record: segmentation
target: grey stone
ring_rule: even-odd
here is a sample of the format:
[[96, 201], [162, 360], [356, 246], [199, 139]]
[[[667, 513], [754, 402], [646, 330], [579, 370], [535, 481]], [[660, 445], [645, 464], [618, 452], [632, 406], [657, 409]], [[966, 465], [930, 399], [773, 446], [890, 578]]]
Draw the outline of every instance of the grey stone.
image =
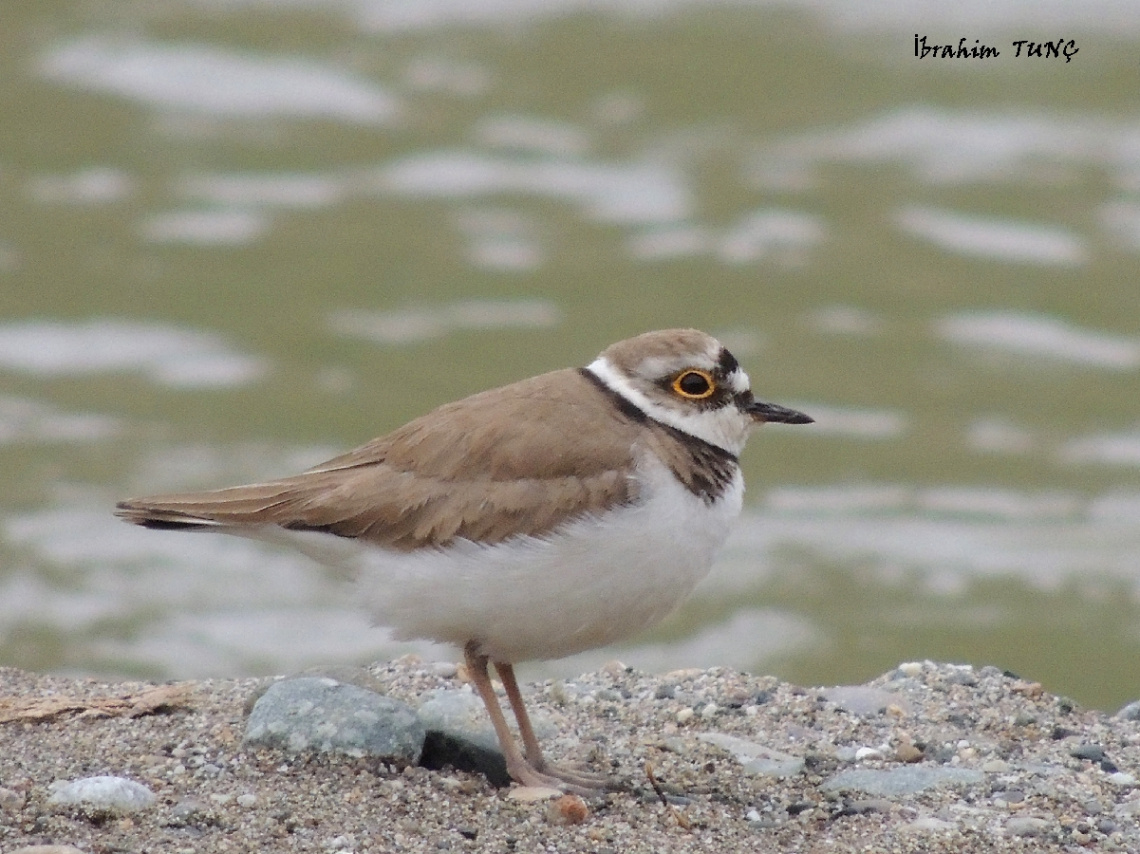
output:
[[314, 665], [282, 679], [278, 678], [266, 679], [250, 694], [244, 705], [243, 714], [248, 717], [256, 703], [267, 690], [278, 682], [307, 677], [324, 678], [365, 689], [381, 695], [385, 693], [384, 684], [367, 669], [351, 665], [327, 664], [329, 665]]
[[63, 806], [78, 806], [90, 810], [117, 813], [130, 813], [150, 807], [155, 803], [155, 795], [147, 787], [128, 779], [115, 776], [102, 775], [67, 781], [58, 781], [50, 785], [51, 794], [48, 800], [49, 804]]
[[854, 799], [844, 804], [840, 814], [845, 815], [862, 815], [876, 813], [890, 813], [892, 805], [889, 800], [882, 798], [867, 798], [865, 799]]
[[1140, 720], [1140, 699], [1129, 703], [1124, 706], [1116, 713], [1115, 717], [1127, 720], [1135, 721]]
[[835, 686], [823, 689], [821, 693], [827, 700], [852, 713], [861, 716], [870, 716], [880, 714], [891, 706], [896, 706], [905, 711], [910, 712], [910, 704], [904, 697], [891, 691], [865, 686]]
[[1032, 816], [1017, 816], [1006, 821], [1004, 828], [1006, 834], [1011, 836], [1028, 837], [1039, 836], [1047, 832], [1052, 825], [1052, 821]]
[[176, 803], [171, 807], [170, 812], [172, 817], [179, 820], [187, 820], [199, 817], [209, 812], [209, 807], [201, 801], [193, 798], [187, 798]]
[[723, 733], [702, 733], [697, 736], [699, 740], [712, 744], [729, 753], [743, 766], [742, 770], [745, 775], [761, 775], [781, 778], [797, 775], [804, 770], [805, 762], [802, 758], [771, 749], [763, 745]]
[[263, 746], [295, 753], [304, 752], [342, 753], [353, 757], [374, 756], [400, 764], [415, 764], [420, 760], [426, 733], [414, 709], [404, 703], [363, 688], [326, 677], [296, 677], [273, 683], [255, 703], [247, 721], [244, 743], [248, 746]]
[[1075, 758], [1098, 762], [1102, 761], [1105, 757], [1105, 752], [1102, 746], [1097, 744], [1090, 744], [1086, 743], [1078, 746], [1070, 751], [1070, 755]]
[[918, 767], [910, 765], [887, 770], [861, 769], [845, 770], [824, 781], [820, 788], [826, 791], [858, 791], [874, 796], [893, 796], [911, 794], [930, 788], [944, 786], [967, 786], [983, 782], [986, 776], [977, 770], [948, 767]]
[[217, 816], [209, 805], [195, 798], [187, 798], [177, 802], [170, 808], [169, 817], [166, 823], [169, 827], [181, 828], [194, 826], [205, 827], [215, 824], [217, 820]]
[[901, 827], [900, 830], [906, 832], [923, 833], [927, 832], [938, 833], [952, 830], [957, 826], [952, 822], [933, 816], [920, 817], [909, 823]]

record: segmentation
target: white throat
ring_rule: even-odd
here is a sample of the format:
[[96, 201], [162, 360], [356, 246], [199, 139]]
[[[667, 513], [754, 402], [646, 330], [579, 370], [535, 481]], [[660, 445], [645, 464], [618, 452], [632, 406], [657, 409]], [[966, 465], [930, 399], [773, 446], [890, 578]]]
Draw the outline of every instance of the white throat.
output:
[[613, 391], [631, 403], [651, 418], [738, 456], [744, 448], [752, 422], [751, 418], [734, 406], [704, 411], [679, 412], [657, 403], [637, 388], [604, 357], [599, 357], [585, 368]]

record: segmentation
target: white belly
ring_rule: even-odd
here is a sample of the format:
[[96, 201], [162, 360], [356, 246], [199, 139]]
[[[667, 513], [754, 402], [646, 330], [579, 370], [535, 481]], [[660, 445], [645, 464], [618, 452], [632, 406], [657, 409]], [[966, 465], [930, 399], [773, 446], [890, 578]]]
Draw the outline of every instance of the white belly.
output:
[[604, 516], [580, 519], [546, 537], [519, 537], [491, 547], [465, 540], [444, 548], [403, 554], [353, 543], [360, 588], [368, 611], [400, 639], [422, 638], [461, 646], [474, 639], [484, 654], [503, 662], [557, 658], [624, 639], [656, 623], [682, 602], [707, 572], [741, 506], [744, 485], [739, 471], [727, 491], [711, 506], [685, 490], [663, 466], [656, 462], [641, 467], [642, 499], [637, 504], [616, 509]]

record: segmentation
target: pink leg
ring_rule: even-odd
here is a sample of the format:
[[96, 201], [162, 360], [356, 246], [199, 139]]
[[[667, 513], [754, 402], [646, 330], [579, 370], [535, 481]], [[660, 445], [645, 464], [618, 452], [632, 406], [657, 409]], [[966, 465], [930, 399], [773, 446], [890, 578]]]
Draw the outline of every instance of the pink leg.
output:
[[[532, 765], [520, 752], [510, 730], [492, 686], [488, 671], [489, 658], [477, 652], [475, 642], [469, 642], [464, 649], [464, 657], [470, 677], [488, 712], [505, 758], [508, 772], [512, 779], [524, 786], [542, 786], [561, 789], [571, 793], [588, 796], [598, 793], [599, 788], [581, 785], [571, 780], [543, 773]], [[530, 740], [537, 744], [528, 720], [526, 727]], [[512, 672], [510, 678], [517, 695], [517, 687]]]
[[511, 664], [495, 661], [495, 667], [505, 688], [507, 696], [518, 723], [520, 734], [523, 741], [526, 759], [531, 766], [540, 772], [557, 778], [572, 785], [599, 790], [607, 787], [608, 779], [605, 775], [597, 775], [560, 768], [546, 761], [534, 731]]

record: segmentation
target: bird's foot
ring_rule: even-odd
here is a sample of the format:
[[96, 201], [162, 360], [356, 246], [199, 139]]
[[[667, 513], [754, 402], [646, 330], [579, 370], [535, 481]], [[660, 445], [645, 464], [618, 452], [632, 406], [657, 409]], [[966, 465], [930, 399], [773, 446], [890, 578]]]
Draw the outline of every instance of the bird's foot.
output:
[[563, 768], [544, 761], [540, 771], [527, 761], [520, 758], [519, 762], [508, 765], [508, 772], [515, 781], [524, 786], [538, 786], [559, 789], [569, 794], [574, 794], [584, 797], [598, 796], [615, 787], [613, 779], [605, 775]]
[[612, 777], [606, 774], [593, 772], [578, 768], [568, 768], [544, 761], [538, 766], [541, 773], [560, 779], [570, 784], [591, 788], [601, 791], [612, 790], [619, 788], [618, 782]]

